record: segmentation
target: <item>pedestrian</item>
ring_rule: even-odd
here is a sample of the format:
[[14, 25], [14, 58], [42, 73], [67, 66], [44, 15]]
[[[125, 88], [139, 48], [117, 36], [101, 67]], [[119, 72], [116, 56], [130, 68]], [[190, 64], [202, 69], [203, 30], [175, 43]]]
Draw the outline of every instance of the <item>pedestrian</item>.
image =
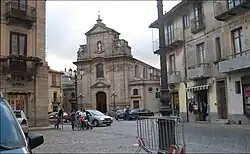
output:
[[76, 119], [76, 115], [73, 109], [72, 109], [70, 113], [70, 117], [72, 129], [74, 131]]
[[59, 123], [60, 125], [63, 114], [63, 108], [60, 108], [57, 114], [57, 121], [55, 125], [56, 128], [59, 128]]

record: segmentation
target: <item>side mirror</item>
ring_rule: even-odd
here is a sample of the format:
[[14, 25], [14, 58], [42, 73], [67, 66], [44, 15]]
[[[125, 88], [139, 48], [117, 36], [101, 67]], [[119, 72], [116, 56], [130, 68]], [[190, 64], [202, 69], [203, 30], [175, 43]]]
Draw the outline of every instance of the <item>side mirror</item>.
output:
[[28, 135], [28, 141], [30, 149], [33, 149], [43, 144], [44, 142], [44, 140], [43, 135], [32, 133], [29, 132]]

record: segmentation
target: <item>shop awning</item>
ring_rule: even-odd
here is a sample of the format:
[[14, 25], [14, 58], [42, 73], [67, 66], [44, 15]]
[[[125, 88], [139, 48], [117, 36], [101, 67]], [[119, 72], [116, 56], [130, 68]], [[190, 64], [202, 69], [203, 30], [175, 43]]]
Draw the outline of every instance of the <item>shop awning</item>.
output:
[[206, 90], [210, 87], [208, 86], [211, 86], [211, 84], [206, 84], [206, 85], [192, 86], [185, 89], [188, 91], [195, 91]]

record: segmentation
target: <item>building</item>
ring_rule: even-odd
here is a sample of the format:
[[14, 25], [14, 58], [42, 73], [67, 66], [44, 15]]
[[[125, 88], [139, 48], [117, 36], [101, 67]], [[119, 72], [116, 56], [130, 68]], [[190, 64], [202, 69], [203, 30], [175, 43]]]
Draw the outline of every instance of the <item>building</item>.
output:
[[24, 0], [22, 1], [0, 1], [1, 15], [0, 56], [0, 67], [1, 75], [0, 90], [3, 92], [4, 96], [9, 102], [13, 109], [19, 109], [23, 110], [29, 119], [30, 126], [44, 126], [48, 125], [48, 65], [45, 59], [45, 1], [32, 1]]
[[50, 69], [48, 71], [48, 94], [49, 98], [48, 111], [49, 113], [58, 111], [60, 105], [63, 105], [63, 95], [62, 84], [61, 80], [62, 76], [64, 73]]
[[[214, 122], [223, 119], [232, 123], [242, 121], [247, 122], [245, 114], [247, 109], [243, 107], [246, 101], [246, 93], [241, 92], [243, 80], [243, 90], [247, 91], [247, 85], [249, 77], [240, 78], [247, 74], [235, 72], [249, 72], [247, 61], [248, 56], [246, 51], [250, 50], [250, 44], [247, 38], [250, 32], [246, 27], [249, 25], [249, 1], [245, 1], [239, 2], [235, 0], [231, 1], [203, 1], [199, 2], [183, 0], [172, 9], [164, 15], [164, 20], [167, 55], [169, 68], [169, 72], [173, 72], [180, 71], [180, 82], [176, 82], [174, 87], [178, 89], [180, 104], [180, 111], [183, 117], [189, 116], [190, 121], [199, 121], [208, 120]], [[198, 115], [193, 112], [188, 112], [192, 97], [198, 108]], [[209, 105], [209, 117], [205, 119], [203, 114], [207, 102]], [[158, 22], [157, 20], [150, 25], [151, 28], [158, 28]], [[168, 76], [172, 80], [172, 73]], [[243, 58], [238, 61], [237, 58]], [[240, 40], [238, 36], [242, 36]], [[234, 53], [238, 53], [236, 57]]]
[[76, 103], [76, 102], [75, 85], [73, 80], [71, 80], [69, 75], [66, 69], [65, 68], [65, 72], [63, 76], [62, 74], [62, 81], [63, 97], [64, 110], [65, 112], [69, 112], [73, 109], [77, 109], [78, 107]]
[[157, 69], [133, 57], [131, 53], [131, 47], [129, 46], [127, 41], [119, 38], [120, 33], [106, 26], [102, 21], [99, 16], [95, 25], [87, 32], [85, 34], [87, 38], [87, 43], [84, 45], [80, 45], [79, 51], [77, 53], [77, 61], [73, 63], [76, 65], [78, 70], [83, 72], [83, 76], [82, 80], [78, 82], [78, 88], [79, 86], [77, 97], [81, 92], [84, 97], [83, 101], [77, 101], [84, 104], [78, 106], [82, 106], [85, 108], [93, 108], [105, 113], [110, 112], [115, 108], [122, 108], [126, 107], [137, 108], [147, 108], [154, 112], [158, 112], [160, 104], [159, 95], [160, 80], [159, 79], [160, 71]]

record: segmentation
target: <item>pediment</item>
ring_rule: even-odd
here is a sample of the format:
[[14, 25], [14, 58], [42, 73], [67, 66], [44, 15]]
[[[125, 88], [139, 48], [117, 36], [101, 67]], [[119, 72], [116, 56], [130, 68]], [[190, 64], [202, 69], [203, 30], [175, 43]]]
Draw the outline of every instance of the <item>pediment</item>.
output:
[[98, 82], [94, 84], [90, 87], [93, 88], [109, 88], [110, 86], [110, 85], [103, 82]]
[[108, 27], [103, 23], [98, 23], [94, 25], [93, 28], [92, 28], [87, 32], [84, 34], [87, 36], [100, 33], [110, 32], [114, 32], [118, 34], [118, 35], [121, 33], [119, 33], [113, 29]]

